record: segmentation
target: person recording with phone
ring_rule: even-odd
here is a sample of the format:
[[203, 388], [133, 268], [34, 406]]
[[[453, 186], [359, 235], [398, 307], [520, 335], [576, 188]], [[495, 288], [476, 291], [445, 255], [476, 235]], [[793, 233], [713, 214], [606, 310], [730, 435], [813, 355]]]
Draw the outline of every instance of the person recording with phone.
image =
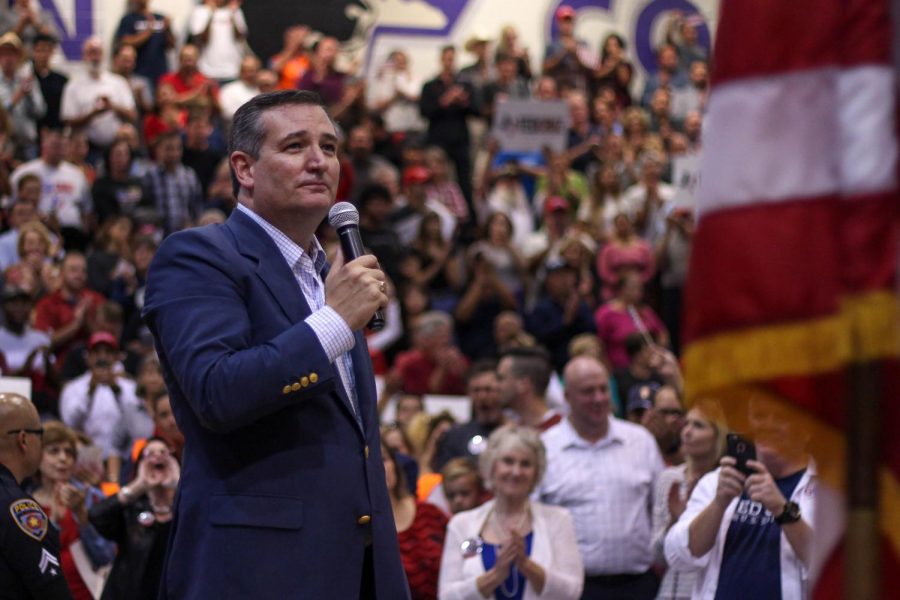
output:
[[339, 176], [339, 136], [317, 93], [288, 90], [257, 95], [235, 111], [230, 140], [232, 183], [239, 204], [226, 222], [177, 232], [164, 240], [150, 267], [143, 315], [154, 336], [176, 421], [185, 438], [182, 469], [160, 598], [271, 597], [403, 599], [409, 598], [382, 461], [373, 371], [362, 329], [387, 302], [385, 277], [374, 256], [347, 257], [345, 248], [330, 267], [314, 233], [334, 203]]
[[807, 597], [809, 563], [814, 515], [815, 468], [806, 451], [808, 435], [777, 400], [758, 394], [748, 400], [748, 422], [752, 440], [729, 433], [728, 447], [718, 469], [704, 476], [697, 484], [682, 515], [665, 538], [665, 555], [670, 568], [696, 572], [697, 576], [692, 599], [729, 599], [782, 598], [786, 600], [801, 600]]
[[65, 385], [60, 396], [59, 412], [62, 419], [69, 427], [86, 433], [103, 451], [107, 481], [118, 482], [123, 461], [135, 439], [149, 436], [153, 430], [153, 422], [143, 403], [137, 396], [135, 382], [117, 371], [115, 366], [121, 357], [118, 341], [114, 335], [106, 331], [97, 331], [88, 339], [87, 356], [88, 371]]

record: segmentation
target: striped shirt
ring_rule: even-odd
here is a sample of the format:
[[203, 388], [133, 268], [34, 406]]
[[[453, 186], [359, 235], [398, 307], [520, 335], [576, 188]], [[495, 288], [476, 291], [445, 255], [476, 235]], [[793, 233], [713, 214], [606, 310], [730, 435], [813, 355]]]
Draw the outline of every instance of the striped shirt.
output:
[[586, 575], [612, 575], [645, 573], [655, 561], [651, 546], [651, 515], [655, 482], [665, 466], [654, 438], [643, 426], [610, 417], [608, 435], [593, 444], [580, 437], [567, 418], [541, 435], [547, 451], [547, 471], [535, 495], [540, 501], [567, 508], [573, 517]]
[[345, 321], [334, 309], [325, 304], [325, 295], [324, 282], [321, 274], [326, 262], [325, 252], [315, 237], [308, 251], [305, 251], [285, 234], [243, 204], [238, 203], [237, 208], [260, 226], [273, 241], [289, 266], [312, 313], [305, 321], [314, 332], [329, 360], [335, 363], [357, 420], [359, 416], [352, 363], [349, 352], [355, 345], [354, 335]]
[[153, 199], [156, 209], [161, 217], [164, 230], [167, 235], [191, 225], [193, 220], [199, 217], [202, 207], [202, 190], [198, 177], [192, 168], [179, 164], [171, 172], [161, 165], [149, 170], [145, 176], [145, 184]]

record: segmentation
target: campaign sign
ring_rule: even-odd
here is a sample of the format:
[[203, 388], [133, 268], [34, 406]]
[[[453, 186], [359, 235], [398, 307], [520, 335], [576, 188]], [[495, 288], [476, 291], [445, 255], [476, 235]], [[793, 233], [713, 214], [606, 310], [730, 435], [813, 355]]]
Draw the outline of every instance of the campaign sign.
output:
[[503, 151], [520, 152], [537, 152], [546, 146], [558, 153], [566, 149], [570, 118], [568, 105], [562, 101], [508, 100], [498, 103], [492, 131], [492, 135], [498, 142]]

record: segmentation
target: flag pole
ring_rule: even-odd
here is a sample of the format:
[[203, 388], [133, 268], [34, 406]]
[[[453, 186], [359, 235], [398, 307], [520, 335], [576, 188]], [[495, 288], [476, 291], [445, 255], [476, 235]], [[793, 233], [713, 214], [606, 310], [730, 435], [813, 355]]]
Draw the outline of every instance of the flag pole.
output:
[[881, 596], [881, 555], [879, 525], [879, 487], [878, 474], [880, 463], [880, 439], [881, 369], [877, 363], [870, 362], [851, 366], [849, 370], [849, 387], [846, 405], [849, 426], [847, 452], [847, 499], [848, 503], [844, 574], [844, 597], [848, 600], [878, 600]]
[[[882, 369], [880, 363], [869, 362], [851, 366], [849, 373], [849, 389], [846, 403], [849, 428], [847, 452], [847, 479], [846, 486], [848, 503], [844, 573], [844, 597], [849, 600], [877, 600], [882, 594], [881, 560], [881, 542], [879, 516], [879, 471], [881, 464], [881, 414], [880, 407], [883, 395]], [[888, 0], [891, 23], [891, 56], [895, 80], [895, 94], [900, 93], [900, 0]], [[895, 95], [894, 104], [900, 101]]]

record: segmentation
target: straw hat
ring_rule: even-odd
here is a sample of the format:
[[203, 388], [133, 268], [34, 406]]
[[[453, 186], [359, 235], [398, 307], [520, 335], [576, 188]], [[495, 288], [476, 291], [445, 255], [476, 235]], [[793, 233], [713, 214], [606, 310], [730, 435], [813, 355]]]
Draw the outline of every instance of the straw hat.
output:
[[15, 49], [21, 55], [23, 51], [23, 45], [21, 40], [15, 32], [10, 31], [0, 36], [0, 47], [6, 46]]
[[474, 52], [476, 46], [483, 43], [485, 44], [490, 42], [492, 39], [482, 32], [477, 32], [469, 37], [464, 45], [464, 49], [468, 52]]

